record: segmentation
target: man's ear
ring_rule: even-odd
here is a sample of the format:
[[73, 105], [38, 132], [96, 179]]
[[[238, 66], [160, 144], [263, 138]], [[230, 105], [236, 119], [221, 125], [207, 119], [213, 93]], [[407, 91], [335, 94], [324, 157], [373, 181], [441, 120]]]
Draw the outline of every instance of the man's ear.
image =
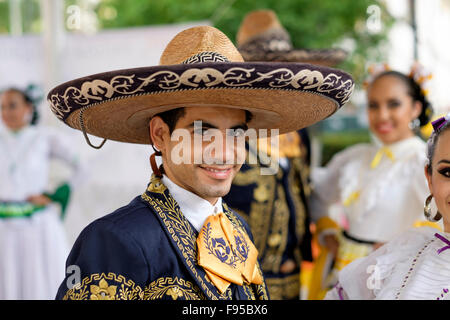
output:
[[170, 140], [169, 129], [166, 123], [158, 116], [154, 116], [149, 122], [149, 131], [151, 142], [156, 148], [162, 152], [164, 152], [167, 141], [165, 141], [169, 138]]

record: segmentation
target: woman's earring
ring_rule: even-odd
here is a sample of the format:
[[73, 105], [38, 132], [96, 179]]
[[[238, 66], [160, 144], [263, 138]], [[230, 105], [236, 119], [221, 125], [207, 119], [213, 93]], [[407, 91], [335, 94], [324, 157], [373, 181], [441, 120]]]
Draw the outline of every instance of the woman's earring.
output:
[[431, 201], [433, 197], [433, 195], [431, 194], [426, 198], [424, 208], [424, 214], [428, 221], [433, 222], [438, 222], [442, 217], [442, 216], [439, 211], [438, 212], [437, 210], [435, 215], [432, 215], [431, 211]]
[[419, 128], [420, 126], [420, 120], [417, 118], [415, 118], [415, 119], [411, 121], [408, 125], [408, 126], [411, 130], [415, 130]]

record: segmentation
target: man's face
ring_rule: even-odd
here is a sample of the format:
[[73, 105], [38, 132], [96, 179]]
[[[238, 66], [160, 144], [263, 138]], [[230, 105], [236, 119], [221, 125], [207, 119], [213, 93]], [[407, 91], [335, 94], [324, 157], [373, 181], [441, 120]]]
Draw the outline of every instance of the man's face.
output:
[[[161, 119], [150, 122], [156, 126], [155, 130], [159, 132], [161, 143], [152, 137], [155, 144], [162, 152], [164, 171], [168, 178], [181, 187], [214, 204], [218, 198], [224, 196], [229, 192], [233, 178], [240, 169], [243, 161], [238, 159], [245, 159], [246, 152], [244, 144], [237, 143], [237, 137], [231, 133], [239, 129], [245, 130], [247, 128], [245, 110], [217, 107], [186, 107], [184, 116], [179, 119], [171, 136], [167, 126]], [[156, 130], [159, 125], [162, 131]]]

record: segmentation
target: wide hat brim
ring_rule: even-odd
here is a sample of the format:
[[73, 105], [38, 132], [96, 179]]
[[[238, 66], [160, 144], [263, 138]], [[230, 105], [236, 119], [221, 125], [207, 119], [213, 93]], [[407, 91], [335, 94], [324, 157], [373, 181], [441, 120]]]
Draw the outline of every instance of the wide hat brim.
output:
[[117, 141], [144, 144], [150, 144], [148, 124], [150, 119], [158, 113], [181, 107], [217, 106], [249, 110], [254, 115], [248, 126], [255, 129], [279, 129], [280, 134], [304, 128], [331, 115], [347, 102], [354, 88], [354, 82], [350, 75], [340, 70], [308, 64], [295, 63], [233, 62], [209, 62], [205, 63], [166, 65], [120, 70], [97, 74], [77, 79], [61, 84], [50, 91], [47, 98], [53, 113], [61, 120], [71, 127], [99, 137]]
[[295, 49], [283, 51], [272, 51], [252, 50], [238, 49], [245, 61], [255, 61], [268, 62], [272, 61], [281, 62], [296, 62], [320, 65], [332, 67], [340, 63], [346, 59], [348, 55], [346, 51], [338, 48], [334, 49]]

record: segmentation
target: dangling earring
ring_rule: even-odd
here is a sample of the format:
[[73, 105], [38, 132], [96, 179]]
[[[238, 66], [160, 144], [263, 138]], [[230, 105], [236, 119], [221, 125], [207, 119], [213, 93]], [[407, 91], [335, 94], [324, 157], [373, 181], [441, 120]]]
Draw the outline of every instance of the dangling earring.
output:
[[424, 207], [424, 214], [428, 221], [432, 222], [436, 222], [440, 220], [442, 217], [442, 216], [438, 210], [434, 216], [432, 216], [431, 211], [431, 201], [433, 197], [433, 196], [431, 193], [426, 199]]
[[417, 118], [415, 118], [415, 119], [411, 121], [408, 125], [409, 128], [414, 131], [415, 130], [419, 128], [420, 126], [420, 120]]
[[162, 174], [163, 170], [162, 165], [158, 168], [155, 158], [155, 156], [162, 156], [162, 155], [161, 151], [158, 150], [152, 145], [154, 152], [150, 157], [150, 162], [152, 170], [156, 177], [161, 178], [162, 178]]

